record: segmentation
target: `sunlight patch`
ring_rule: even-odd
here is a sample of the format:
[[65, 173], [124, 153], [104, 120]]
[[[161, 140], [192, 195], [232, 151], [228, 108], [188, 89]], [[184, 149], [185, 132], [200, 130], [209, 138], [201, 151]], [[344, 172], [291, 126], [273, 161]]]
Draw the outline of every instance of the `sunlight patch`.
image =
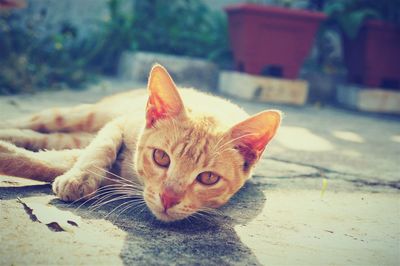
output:
[[279, 143], [286, 147], [290, 149], [296, 150], [311, 151], [326, 151], [333, 150], [334, 146], [327, 140], [313, 133], [309, 130], [305, 128], [300, 127], [296, 127], [282, 126], [276, 138]]
[[390, 139], [394, 142], [400, 143], [400, 135], [393, 135]]
[[333, 130], [332, 135], [339, 139], [352, 142], [363, 143], [365, 142], [363, 138], [358, 134], [350, 131], [334, 131]]
[[[268, 199], [259, 215], [246, 224], [235, 225], [234, 229], [240, 239], [251, 251], [262, 265], [349, 265], [349, 261], [356, 262], [360, 265], [395, 265], [398, 257], [398, 239], [399, 233], [397, 219], [398, 221], [398, 206], [395, 202], [397, 195], [361, 191], [341, 192], [333, 192], [328, 188], [321, 199], [321, 192], [317, 190], [280, 190], [264, 192]], [[389, 209], [382, 215], [382, 205]], [[319, 186], [321, 180], [317, 180]]]
[[359, 152], [355, 150], [345, 149], [346, 150], [341, 150], [340, 153], [346, 156], [352, 157], [354, 158], [358, 158], [362, 156], [363, 155]]

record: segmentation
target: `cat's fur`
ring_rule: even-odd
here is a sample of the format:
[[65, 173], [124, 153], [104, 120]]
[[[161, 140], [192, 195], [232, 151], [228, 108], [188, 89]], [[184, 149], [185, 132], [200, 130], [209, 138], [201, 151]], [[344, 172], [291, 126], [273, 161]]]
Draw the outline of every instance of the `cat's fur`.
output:
[[[101, 186], [110, 185], [118, 190], [133, 181], [143, 185], [143, 197], [148, 207], [157, 218], [164, 221], [172, 221], [182, 219], [202, 210], [219, 207], [227, 202], [243, 185], [251, 175], [251, 170], [262, 154], [267, 144], [275, 134], [280, 124], [281, 116], [279, 111], [272, 110], [262, 112], [250, 117], [239, 107], [225, 100], [190, 89], [178, 89], [165, 69], [159, 65], [155, 65], [151, 71], [148, 84], [148, 94], [143, 90], [136, 90], [108, 97], [95, 104], [47, 110], [25, 119], [10, 121], [0, 132], [0, 173], [51, 182], [55, 194], [63, 200], [68, 201], [91, 197]], [[166, 167], [158, 165], [155, 158], [155, 149], [164, 151], [162, 158], [171, 160]], [[214, 173], [215, 184], [207, 185], [197, 176], [205, 172], [211, 178], [210, 172]], [[127, 185], [122, 191], [127, 192], [131, 186]]]

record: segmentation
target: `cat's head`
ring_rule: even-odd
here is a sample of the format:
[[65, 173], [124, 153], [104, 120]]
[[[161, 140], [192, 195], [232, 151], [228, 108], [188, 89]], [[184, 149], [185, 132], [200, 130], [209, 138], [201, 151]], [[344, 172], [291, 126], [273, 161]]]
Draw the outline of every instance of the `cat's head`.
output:
[[[137, 171], [144, 184], [144, 199], [151, 212], [160, 220], [168, 222], [183, 219], [197, 212], [219, 207], [224, 204], [240, 189], [251, 174], [251, 170], [262, 154], [268, 142], [273, 138], [280, 124], [281, 116], [279, 111], [264, 111], [248, 118], [222, 131], [212, 116], [193, 116], [189, 108], [185, 106], [176, 86], [167, 71], [161, 65], [155, 65], [151, 71], [148, 84], [149, 97], [146, 110], [146, 125], [139, 139], [135, 158]], [[212, 106], [217, 112], [222, 106]], [[200, 102], [197, 104], [208, 104]]]

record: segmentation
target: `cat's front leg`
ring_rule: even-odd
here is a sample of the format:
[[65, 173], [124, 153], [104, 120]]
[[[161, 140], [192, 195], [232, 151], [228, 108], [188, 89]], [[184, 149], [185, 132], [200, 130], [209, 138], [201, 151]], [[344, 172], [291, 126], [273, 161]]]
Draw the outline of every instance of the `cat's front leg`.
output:
[[112, 121], [102, 128], [93, 140], [85, 149], [73, 167], [64, 174], [56, 178], [53, 184], [53, 190], [58, 197], [65, 201], [71, 201], [83, 198], [88, 198], [94, 195], [96, 191], [107, 177], [106, 178], [107, 171], [112, 165], [116, 159], [119, 148], [120, 149], [123, 139], [124, 118], [119, 118]]

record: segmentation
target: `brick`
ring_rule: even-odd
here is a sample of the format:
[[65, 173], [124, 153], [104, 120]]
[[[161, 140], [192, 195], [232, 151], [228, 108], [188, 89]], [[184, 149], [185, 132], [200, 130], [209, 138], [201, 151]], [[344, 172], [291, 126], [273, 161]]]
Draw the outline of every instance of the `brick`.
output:
[[339, 103], [347, 107], [358, 110], [363, 111], [381, 113], [387, 113], [400, 114], [400, 92], [381, 89], [379, 88], [362, 88], [357, 86], [351, 85], [339, 85], [337, 93], [337, 99]]
[[149, 70], [156, 62], [167, 68], [177, 85], [182, 86], [192, 87], [203, 90], [213, 91], [217, 89], [219, 68], [213, 63], [206, 60], [181, 56], [175, 56], [155, 53], [139, 52], [126, 52], [121, 57], [118, 73], [120, 77], [126, 80], [134, 80], [138, 82], [147, 82]]
[[256, 76], [238, 72], [228, 71], [223, 71], [220, 73], [219, 84], [219, 89], [222, 93], [244, 99], [249, 100], [254, 100], [263, 102], [282, 103], [297, 105], [304, 105], [307, 99], [308, 89], [308, 83], [303, 80], [294, 80], [280, 79], [260, 76]]

